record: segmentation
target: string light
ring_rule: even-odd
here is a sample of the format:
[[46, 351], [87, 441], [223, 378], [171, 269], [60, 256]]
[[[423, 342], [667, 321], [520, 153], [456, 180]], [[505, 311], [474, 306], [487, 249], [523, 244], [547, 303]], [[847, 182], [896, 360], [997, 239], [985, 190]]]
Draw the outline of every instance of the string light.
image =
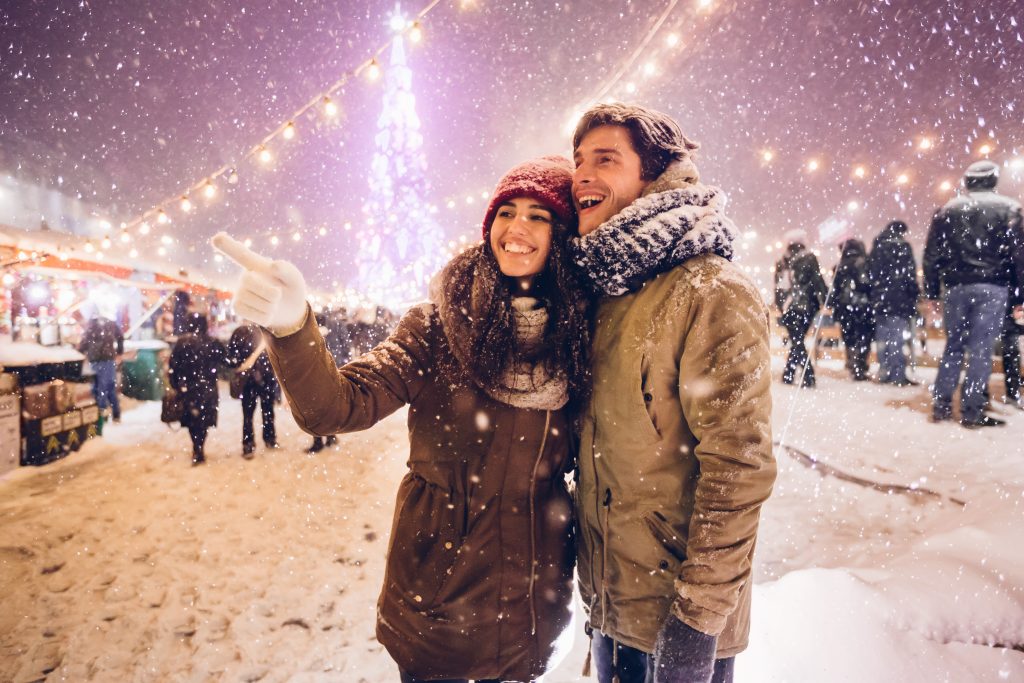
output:
[[680, 41], [679, 35], [675, 33], [670, 33], [666, 38], [666, 44], [669, 48], [673, 48], [679, 45]]
[[191, 211], [192, 207], [192, 203], [187, 195], [182, 195], [180, 202], [180, 207], [183, 212], [187, 213]]
[[412, 43], [421, 43], [423, 36], [422, 27], [419, 21], [415, 21], [409, 30], [408, 35], [409, 38]]
[[900, 185], [906, 185], [909, 181], [909, 176], [905, 173], [901, 173], [896, 179], [896, 183]]
[[336, 116], [338, 112], [338, 108], [336, 104], [329, 97], [325, 97], [323, 101], [323, 108], [324, 112], [327, 116], [332, 118]]
[[214, 198], [217, 192], [217, 187], [212, 181], [208, 181], [204, 186], [203, 191], [204, 196], [209, 200]]
[[770, 163], [774, 158], [774, 152], [770, 150], [764, 150], [761, 155], [762, 161], [765, 163]]
[[120, 235], [120, 240], [122, 243], [126, 243], [130, 242], [131, 238], [129, 234], [126, 230], [122, 230], [121, 234]]
[[813, 159], [808, 162], [806, 167], [809, 172], [814, 172], [818, 170], [820, 166], [820, 161]]
[[865, 167], [861, 165], [857, 165], [853, 171], [853, 175], [859, 179], [865, 178], [867, 174], [867, 171]]
[[857, 211], [860, 207], [859, 203], [855, 200], [851, 200], [847, 205], [847, 209], [851, 212]]
[[949, 180], [943, 180], [939, 186], [939, 189], [944, 192], [947, 192], [952, 189], [953, 185]]
[[166, 224], [170, 222], [170, 219], [164, 210], [160, 209], [157, 214], [157, 222], [160, 224]]
[[265, 146], [261, 145], [257, 153], [257, 157], [261, 163], [266, 164], [270, 162], [272, 158], [271, 152]]
[[142, 222], [139, 227], [139, 233], [143, 235], [149, 234], [151, 228], [149, 222]]
[[161, 239], [162, 244], [167, 245], [171, 245], [173, 242], [173, 238], [168, 235], [163, 235], [162, 234]]
[[366, 76], [368, 80], [375, 81], [381, 76], [381, 68], [376, 58], [373, 58], [366, 69]]
[[933, 144], [931, 139], [927, 137], [922, 137], [919, 142], [918, 147], [920, 150], [925, 151], [932, 149]]
[[111, 241], [108, 237], [104, 237], [101, 243], [101, 247], [104, 249], [109, 249], [111, 246]]
[[301, 241], [302, 237], [302, 236], [301, 232], [297, 231], [292, 234], [292, 240], [296, 242], [297, 242]]
[[294, 138], [296, 133], [294, 123], [289, 121], [283, 129], [282, 135], [286, 140], [290, 140]]
[[239, 181], [239, 177], [236, 170], [232, 168], [228, 172], [227, 178], [230, 185], [236, 185]]

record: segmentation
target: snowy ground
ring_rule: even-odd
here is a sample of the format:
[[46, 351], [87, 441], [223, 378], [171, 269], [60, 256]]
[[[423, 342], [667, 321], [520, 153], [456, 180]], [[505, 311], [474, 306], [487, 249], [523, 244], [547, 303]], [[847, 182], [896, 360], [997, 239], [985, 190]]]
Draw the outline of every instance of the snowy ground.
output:
[[[0, 681], [397, 681], [395, 669], [372, 634], [396, 483], [404, 471], [407, 446], [403, 411], [363, 434], [342, 437], [338, 448], [310, 456], [302, 452], [309, 442], [285, 412], [278, 414], [282, 448], [247, 461], [240, 459], [240, 409], [224, 392], [220, 426], [211, 436], [206, 467], [189, 468], [188, 436], [159, 424], [157, 404], [141, 404], [80, 452], [43, 468], [22, 468], [0, 479]], [[1006, 428], [977, 432], [927, 423], [927, 389], [849, 383], [837, 362], [822, 362], [817, 390], [800, 392], [779, 384], [775, 396], [776, 435], [800, 453], [779, 452], [780, 474], [775, 494], [765, 508], [758, 548], [752, 642], [737, 664], [738, 682], [922, 681], [1023, 681], [1024, 661], [1024, 413], [995, 407], [1010, 423]], [[579, 682], [586, 641], [578, 624], [573, 650], [547, 683]], [[1000, 377], [993, 377], [993, 396], [1001, 397]], [[808, 468], [805, 457], [818, 458], [823, 467]]]

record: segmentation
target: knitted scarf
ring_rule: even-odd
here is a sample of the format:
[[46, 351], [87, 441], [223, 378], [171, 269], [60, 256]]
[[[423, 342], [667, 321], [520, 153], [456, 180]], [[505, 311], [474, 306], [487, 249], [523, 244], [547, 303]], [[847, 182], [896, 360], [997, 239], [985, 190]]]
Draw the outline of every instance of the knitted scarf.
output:
[[[526, 297], [512, 298], [511, 315], [516, 338], [516, 355], [511, 354], [496, 386], [480, 386], [482, 390], [497, 401], [519, 408], [546, 410], [558, 410], [568, 402], [568, 380], [562, 372], [552, 376], [547, 372], [543, 362], [543, 337], [549, 314], [537, 299]], [[444, 334], [456, 362], [463, 367], [479, 361], [469, 347], [472, 337], [472, 326], [480, 324], [478, 311], [486, 308], [485, 302], [493, 295], [500, 275], [495, 266], [485, 257], [482, 247], [474, 247], [455, 257], [431, 283], [430, 299], [436, 306]], [[466, 281], [469, 276], [472, 282], [468, 308], [454, 299], [452, 280]]]
[[712, 253], [731, 260], [733, 254], [732, 243], [738, 233], [735, 225], [723, 213], [726, 197], [716, 188], [697, 183], [644, 195], [590, 233], [572, 241], [573, 260], [581, 268], [594, 291], [600, 295], [617, 296], [637, 290], [648, 280], [698, 255]]

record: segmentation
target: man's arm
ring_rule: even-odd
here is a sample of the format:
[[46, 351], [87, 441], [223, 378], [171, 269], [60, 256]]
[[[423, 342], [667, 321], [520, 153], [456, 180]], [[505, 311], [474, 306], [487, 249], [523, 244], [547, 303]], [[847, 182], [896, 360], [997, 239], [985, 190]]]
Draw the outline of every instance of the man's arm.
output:
[[695, 451], [700, 467], [685, 559], [675, 585], [679, 595], [672, 612], [687, 625], [706, 634], [717, 635], [723, 630], [728, 616], [736, 609], [741, 587], [751, 578], [751, 558], [757, 533], [761, 504], [768, 498], [777, 473], [771, 440], [771, 382], [768, 319], [763, 301], [750, 283], [731, 273], [715, 277], [695, 298], [680, 360], [680, 400], [684, 416], [698, 443]]
[[948, 227], [948, 221], [944, 212], [940, 210], [933, 218], [928, 232], [923, 259], [925, 294], [928, 299], [937, 300], [941, 293], [941, 271], [947, 260], [947, 253], [948, 249], [946, 232]]

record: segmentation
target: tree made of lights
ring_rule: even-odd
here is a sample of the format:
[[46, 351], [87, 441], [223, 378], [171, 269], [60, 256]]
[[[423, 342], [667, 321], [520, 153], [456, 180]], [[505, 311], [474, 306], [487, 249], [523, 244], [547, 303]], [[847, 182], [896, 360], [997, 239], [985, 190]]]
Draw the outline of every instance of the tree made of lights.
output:
[[[353, 288], [364, 298], [395, 308], [402, 307], [423, 299], [429, 279], [441, 264], [444, 247], [444, 234], [429, 209], [426, 159], [422, 147], [423, 139], [412, 90], [412, 71], [407, 64], [403, 39], [400, 33], [392, 44], [390, 60], [385, 72], [383, 107], [377, 123], [376, 147], [369, 174], [369, 197], [363, 207], [363, 227], [357, 232], [358, 248], [355, 259], [356, 273]], [[405, 26], [405, 21], [397, 10], [391, 21], [392, 28], [400, 32]]]

